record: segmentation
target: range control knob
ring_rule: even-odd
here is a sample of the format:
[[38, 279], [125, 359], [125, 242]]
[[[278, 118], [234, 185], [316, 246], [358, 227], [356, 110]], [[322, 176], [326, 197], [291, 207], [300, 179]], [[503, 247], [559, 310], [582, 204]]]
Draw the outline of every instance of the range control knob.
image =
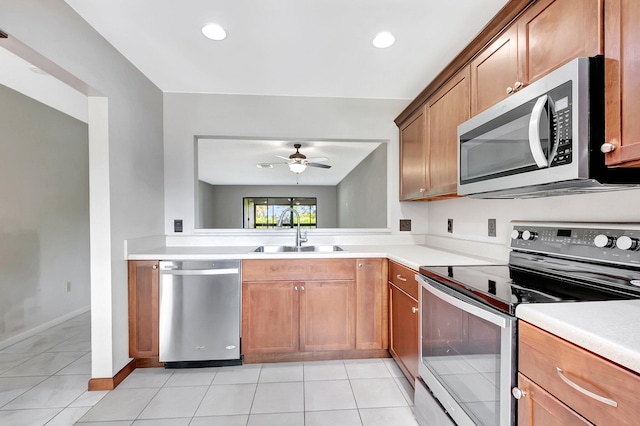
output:
[[511, 233], [511, 238], [514, 240], [521, 239], [522, 237], [522, 232], [518, 230], [514, 229]]
[[608, 236], [604, 234], [600, 234], [595, 237], [593, 241], [595, 246], [601, 248], [611, 248], [615, 246], [616, 244], [616, 237], [614, 237]]
[[637, 238], [633, 238], [626, 236], [620, 236], [616, 241], [616, 245], [618, 249], [625, 250], [634, 251], [638, 249], [639, 247], [639, 241]]
[[535, 232], [526, 230], [522, 232], [522, 239], [529, 241], [533, 241], [533, 240], [537, 239], [538, 234]]

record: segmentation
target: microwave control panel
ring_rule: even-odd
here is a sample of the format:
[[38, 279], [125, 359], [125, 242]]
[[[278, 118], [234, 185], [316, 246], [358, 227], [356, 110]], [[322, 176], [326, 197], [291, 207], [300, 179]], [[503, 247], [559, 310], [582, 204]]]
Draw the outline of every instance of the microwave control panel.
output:
[[572, 159], [572, 105], [571, 98], [572, 82], [569, 81], [548, 92], [548, 96], [552, 99], [553, 108], [554, 112], [552, 122], [553, 133], [557, 146], [555, 154], [550, 165], [552, 167], [571, 163]]

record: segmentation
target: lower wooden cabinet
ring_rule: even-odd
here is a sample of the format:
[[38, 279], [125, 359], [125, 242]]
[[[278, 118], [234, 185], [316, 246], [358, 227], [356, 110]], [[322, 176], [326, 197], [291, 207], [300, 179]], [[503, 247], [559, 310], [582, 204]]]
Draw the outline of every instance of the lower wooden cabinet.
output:
[[418, 304], [419, 286], [414, 277], [417, 272], [394, 262], [389, 262], [389, 324], [390, 333], [389, 351], [396, 361], [411, 384], [414, 384], [415, 378], [418, 374], [419, 350], [419, 323]]
[[386, 259], [282, 259], [278, 260], [244, 260], [243, 265], [242, 314], [242, 351], [246, 363], [257, 362], [354, 357], [384, 356], [388, 345], [386, 288], [383, 277], [386, 273]]
[[129, 325], [129, 356], [136, 359], [151, 358], [157, 359], [159, 354], [159, 261], [128, 261]]
[[640, 376], [614, 363], [523, 321], [519, 321], [518, 388], [525, 393], [518, 401], [518, 424], [522, 426], [574, 425], [596, 424], [601, 425], [636, 425], [640, 416], [640, 406], [637, 400], [637, 391], [640, 387]]
[[390, 352], [400, 365], [403, 372], [412, 385], [418, 373], [419, 341], [419, 318], [417, 314], [418, 306], [418, 301], [410, 297], [396, 286], [390, 284]]

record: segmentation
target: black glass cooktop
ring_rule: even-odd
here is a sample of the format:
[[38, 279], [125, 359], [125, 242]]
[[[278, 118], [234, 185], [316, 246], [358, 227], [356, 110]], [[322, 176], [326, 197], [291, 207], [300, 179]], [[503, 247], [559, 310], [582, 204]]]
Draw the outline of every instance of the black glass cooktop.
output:
[[447, 287], [478, 301], [506, 313], [514, 315], [516, 306], [521, 303], [545, 303], [575, 301], [595, 301], [640, 298], [640, 270], [607, 266], [564, 259], [558, 259], [542, 255], [512, 252], [509, 265], [420, 267], [420, 273]]

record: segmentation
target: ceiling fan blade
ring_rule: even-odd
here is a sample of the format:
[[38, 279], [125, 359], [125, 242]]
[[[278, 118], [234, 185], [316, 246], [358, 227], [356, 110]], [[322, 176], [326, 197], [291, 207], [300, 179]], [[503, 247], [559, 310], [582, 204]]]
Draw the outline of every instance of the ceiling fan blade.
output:
[[275, 155], [275, 157], [283, 159], [288, 161], [291, 159], [288, 157], [284, 157], [279, 155]]
[[324, 157], [313, 157], [315, 158], [310, 158], [306, 160], [309, 162], [323, 162], [328, 161], [328, 158]]
[[313, 167], [324, 168], [326, 169], [331, 168], [331, 165], [322, 164], [316, 163], [306, 163], [307, 166]]

